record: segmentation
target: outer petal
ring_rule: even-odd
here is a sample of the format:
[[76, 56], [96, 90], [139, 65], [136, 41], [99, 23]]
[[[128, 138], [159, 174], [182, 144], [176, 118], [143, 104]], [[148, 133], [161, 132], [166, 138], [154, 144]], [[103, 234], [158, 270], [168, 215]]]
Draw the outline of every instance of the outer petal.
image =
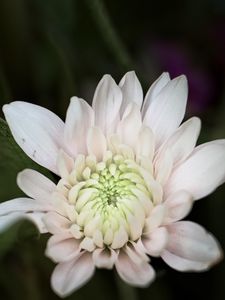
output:
[[211, 234], [207, 232], [200, 225], [190, 222], [186, 222], [180, 222], [174, 223], [168, 226], [167, 227], [169, 234], [169, 242], [166, 251], [161, 255], [165, 262], [173, 268], [180, 271], [202, 271], [206, 270], [216, 263], [221, 257], [221, 251], [220, 247], [215, 239]]
[[39, 106], [29, 103], [17, 101], [5, 106], [4, 104], [3, 111], [14, 138], [18, 144], [29, 157], [39, 164], [49, 169], [57, 174], [56, 165], [56, 160], [59, 149], [63, 147], [62, 140], [63, 142], [63, 134], [64, 124], [61, 119], [56, 116], [55, 114], [48, 110]]
[[96, 89], [94, 96], [92, 105], [95, 112], [95, 125], [101, 128], [104, 134], [113, 133], [116, 125], [119, 120], [119, 112], [122, 101], [122, 94], [120, 89], [110, 75], [105, 75], [99, 83]]
[[194, 199], [197, 200], [204, 197], [210, 193], [214, 190], [225, 181], [225, 140], [221, 140], [219, 141], [213, 141], [202, 145], [197, 147], [185, 162], [175, 169], [170, 178], [165, 188], [166, 193], [169, 194], [173, 193], [179, 190], [185, 190], [191, 193]]
[[120, 123], [119, 123], [117, 131], [121, 139], [122, 143], [123, 143], [135, 149], [136, 147], [138, 136], [140, 130], [142, 125], [140, 110], [139, 109], [135, 103], [130, 103], [126, 109], [124, 113], [123, 117]]
[[169, 73], [165, 72], [150, 86], [150, 87], [145, 97], [142, 110], [142, 115], [144, 119], [145, 114], [148, 109], [149, 105], [154, 101], [155, 101], [156, 97], [160, 92], [165, 85], [170, 81], [170, 78]]
[[180, 124], [184, 116], [186, 107], [188, 86], [187, 88], [187, 81], [185, 76], [180, 76], [170, 81], [160, 92], [156, 97], [155, 101], [151, 103], [151, 104], [146, 112], [143, 122], [152, 129], [157, 139], [157, 146], [161, 145], [177, 128]]
[[90, 254], [85, 253], [79, 257], [70, 261], [61, 263], [56, 266], [52, 275], [51, 282], [53, 290], [61, 297], [65, 297], [69, 295], [76, 290], [82, 286], [93, 276], [95, 268]]
[[75, 156], [79, 153], [87, 153], [86, 144], [86, 139], [87, 133], [89, 128], [94, 125], [94, 112], [87, 102], [80, 98], [72, 97], [70, 104], [67, 111], [65, 125], [64, 136], [64, 140], [69, 149], [71, 154]]
[[159, 227], [147, 236], [142, 239], [142, 241], [147, 253], [152, 256], [159, 256], [165, 248], [168, 242], [168, 233], [166, 228], [164, 227]]
[[71, 225], [71, 222], [65, 217], [55, 212], [50, 212], [44, 215], [43, 222], [44, 222], [46, 227], [50, 233], [55, 234], [62, 234], [69, 233], [69, 229]]
[[191, 194], [186, 191], [181, 190], [169, 196], [164, 203], [165, 207], [167, 208], [165, 217], [163, 223], [164, 224], [175, 222], [182, 219], [187, 216], [191, 209], [193, 204], [193, 199]]
[[0, 216], [1, 216], [16, 212], [32, 212], [30, 211], [37, 212], [37, 211], [42, 212], [52, 210], [52, 206], [47, 203], [45, 204], [41, 202], [32, 199], [26, 198], [17, 198], [1, 203], [0, 206]]
[[123, 100], [120, 111], [121, 116], [122, 116], [127, 106], [132, 102], [136, 103], [139, 108], [141, 108], [142, 103], [143, 99], [143, 91], [140, 83], [134, 71], [129, 71], [131, 72], [127, 72], [121, 80], [119, 84], [120, 87], [122, 91], [123, 96]]
[[81, 243], [77, 240], [69, 233], [64, 232], [64, 233], [54, 235], [50, 237], [47, 244], [46, 253], [45, 251], [46, 256], [50, 257], [53, 261], [58, 262], [68, 261], [69, 260], [74, 259], [79, 255], [80, 251], [79, 244]]
[[105, 152], [106, 152], [107, 148], [106, 140], [104, 135], [101, 130], [97, 127], [93, 127], [89, 129], [87, 139], [87, 145], [88, 153], [95, 156], [99, 162], [100, 161], [101, 161]]
[[115, 250], [109, 249], [110, 250], [106, 249], [97, 248], [93, 253], [93, 260], [95, 264], [96, 267], [101, 268], [112, 269], [115, 262], [117, 258], [117, 254]]
[[31, 169], [25, 169], [17, 175], [17, 183], [21, 190], [25, 193], [30, 197], [41, 201], [45, 201], [47, 203], [52, 192], [56, 189], [56, 185], [49, 179], [40, 173]]
[[15, 223], [19, 221], [27, 219], [33, 222], [37, 227], [41, 234], [42, 233], [46, 233], [47, 231], [45, 225], [42, 220], [45, 213], [38, 212], [32, 213], [27, 213], [15, 212], [7, 215], [1, 216], [0, 217], [0, 233], [3, 232], [9, 227]]
[[129, 284], [130, 284], [137, 287], [145, 287], [147, 286], [154, 280], [155, 276], [155, 272], [153, 268], [145, 261], [139, 264], [135, 264], [125, 253], [121, 252], [120, 253], [117, 260], [115, 264], [117, 272], [122, 279]]
[[167, 149], [169, 149], [171, 156], [172, 154], [173, 161], [173, 165], [175, 165], [179, 163], [188, 157], [188, 156], [193, 150], [196, 144], [200, 131], [201, 126], [201, 122], [199, 118], [195, 117], [193, 117], [187, 121], [182, 124], [174, 133], [165, 143], [162, 147], [156, 159], [160, 161], [165, 156]]

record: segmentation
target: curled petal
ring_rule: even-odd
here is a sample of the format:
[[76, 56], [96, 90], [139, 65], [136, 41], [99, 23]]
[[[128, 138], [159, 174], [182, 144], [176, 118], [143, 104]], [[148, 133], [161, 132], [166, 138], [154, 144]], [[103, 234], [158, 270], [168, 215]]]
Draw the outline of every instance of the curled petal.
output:
[[117, 272], [122, 279], [129, 284], [134, 286], [137, 287], [144, 287], [149, 286], [152, 281], [154, 280], [155, 276], [155, 272], [154, 270], [148, 262], [144, 261], [142, 263], [136, 264], [123, 252], [121, 251], [115, 264]]
[[220, 247], [216, 239], [201, 226], [192, 222], [183, 221], [181, 222], [173, 223], [167, 227], [169, 234], [169, 241], [165, 251], [163, 252], [161, 256], [168, 265], [177, 270], [182, 271], [204, 271], [210, 268], [214, 264], [218, 262], [221, 258], [222, 252]]
[[156, 141], [157, 147], [161, 145], [178, 127], [183, 119], [185, 112], [186, 105], [187, 99], [187, 92], [188, 90], [186, 76], [180, 76], [168, 82], [161, 90], [156, 97], [155, 101], [150, 104], [147, 110], [143, 121], [145, 125], [151, 128], [156, 137]]
[[100, 161], [104, 158], [103, 157], [105, 152], [106, 152], [107, 148], [106, 140], [104, 135], [102, 131], [97, 127], [93, 127], [89, 129], [87, 139], [87, 145], [88, 153], [95, 156], [99, 162]]
[[67, 111], [65, 124], [64, 135], [64, 139], [65, 143], [70, 150], [70, 154], [74, 156], [80, 153], [87, 153], [86, 143], [86, 139], [87, 133], [89, 128], [94, 125], [94, 114], [93, 110], [86, 101], [80, 98], [72, 97]]
[[122, 142], [123, 143], [135, 149], [138, 137], [139, 132], [141, 128], [142, 124], [141, 116], [140, 111], [138, 107], [135, 103], [130, 103], [127, 107], [125, 111], [121, 121], [118, 125], [118, 129], [117, 130], [119, 135]]
[[170, 77], [169, 73], [165, 72], [164, 72], [150, 87], [145, 97], [142, 110], [142, 115], [144, 119], [146, 112], [148, 109], [150, 104], [157, 99], [156, 97], [162, 89], [170, 81]]
[[182, 219], [186, 217], [190, 211], [193, 205], [193, 199], [191, 194], [186, 191], [179, 191], [169, 196], [164, 203], [167, 209], [163, 224], [168, 224]]
[[105, 249], [97, 248], [93, 253], [93, 260], [96, 267], [101, 268], [112, 269], [114, 264], [116, 260], [118, 255], [115, 250], [111, 249]]
[[120, 89], [110, 75], [105, 75], [99, 83], [96, 89], [94, 96], [92, 105], [95, 112], [95, 126], [101, 128], [104, 134], [113, 133], [115, 129], [115, 127], [119, 120], [119, 112], [122, 101], [122, 94]]
[[167, 195], [175, 192], [179, 190], [185, 190], [191, 193], [195, 201], [196, 200], [201, 199], [210, 193], [214, 190], [225, 181], [225, 140], [220, 140], [203, 144], [195, 148], [195, 149], [185, 162], [178, 166], [171, 175], [165, 187], [165, 191]]
[[45, 254], [55, 262], [60, 262], [67, 261], [73, 259], [74, 259], [79, 255], [80, 251], [79, 245], [79, 241], [74, 238], [70, 233], [65, 232], [60, 234], [56, 234], [50, 237], [48, 241], [46, 250]]
[[53, 272], [51, 279], [51, 284], [54, 291], [61, 297], [65, 297], [70, 295], [76, 290], [82, 286], [93, 276], [95, 268], [90, 254], [84, 252], [78, 257], [72, 260], [66, 262], [62, 262], [57, 265]]
[[156, 256], [154, 257], [160, 256], [160, 255], [165, 248], [168, 242], [168, 233], [166, 228], [165, 227], [162, 227], [155, 229], [153, 232], [148, 235], [143, 237], [142, 241], [147, 253], [152, 256]]
[[17, 175], [17, 183], [21, 190], [25, 193], [32, 198], [42, 201], [46, 201], [46, 205], [52, 192], [56, 189], [56, 185], [49, 179], [40, 173], [34, 170], [30, 169], [25, 169]]
[[64, 148], [63, 141], [63, 136], [64, 124], [60, 118], [50, 111], [37, 105], [20, 101], [16, 101], [4, 106], [3, 109], [6, 119], [14, 138], [17, 143], [30, 158], [39, 164], [57, 174], [56, 161], [59, 149]]
[[0, 233], [3, 232], [12, 225], [17, 222], [23, 220], [29, 220], [35, 224], [38, 229], [40, 233], [44, 233], [48, 232], [43, 221], [43, 216], [44, 218], [45, 213], [38, 212], [34, 213], [23, 213], [15, 212], [7, 215], [1, 216], [0, 217]]
[[122, 106], [121, 104], [120, 112], [121, 116], [122, 116], [127, 106], [132, 102], [136, 103], [139, 108], [141, 107], [143, 99], [143, 93], [141, 85], [134, 71], [129, 71], [131, 72], [127, 72], [121, 80], [119, 84], [119, 88], [120, 87], [122, 91], [123, 97]]

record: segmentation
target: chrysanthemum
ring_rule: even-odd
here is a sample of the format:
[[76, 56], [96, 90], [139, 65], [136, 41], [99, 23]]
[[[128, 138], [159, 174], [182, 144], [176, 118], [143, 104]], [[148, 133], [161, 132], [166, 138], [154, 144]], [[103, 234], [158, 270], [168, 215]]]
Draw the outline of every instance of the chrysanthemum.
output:
[[98, 85], [94, 95], [92, 107], [82, 99], [73, 96], [68, 109], [65, 123], [49, 110], [26, 102], [13, 102], [3, 108], [6, 119], [16, 141], [26, 154], [36, 162], [61, 177], [56, 184], [34, 170], [27, 169], [18, 174], [17, 184], [30, 198], [18, 198], [0, 204], [0, 225], [4, 228], [21, 217], [29, 218], [35, 222], [42, 234], [48, 232], [52, 234], [47, 244], [46, 255], [58, 264], [53, 272], [51, 281], [54, 291], [61, 296], [65, 296], [77, 289], [91, 278], [96, 268], [115, 268], [122, 279], [133, 286], [143, 287], [149, 285], [155, 277], [155, 272], [150, 263], [151, 257], [160, 257], [171, 267], [180, 271], [205, 271], [221, 258], [221, 249], [214, 237], [199, 225], [188, 221], [181, 221], [191, 210], [193, 201], [205, 197], [225, 181], [225, 140], [217, 140], [195, 147], [200, 130], [200, 120], [194, 117], [181, 124], [184, 116], [187, 98], [187, 79], [183, 76], [171, 80], [168, 73], [163, 73], [159, 79], [150, 87], [144, 100], [141, 86], [134, 72], [128, 72], [118, 85], [109, 75], [105, 75]]

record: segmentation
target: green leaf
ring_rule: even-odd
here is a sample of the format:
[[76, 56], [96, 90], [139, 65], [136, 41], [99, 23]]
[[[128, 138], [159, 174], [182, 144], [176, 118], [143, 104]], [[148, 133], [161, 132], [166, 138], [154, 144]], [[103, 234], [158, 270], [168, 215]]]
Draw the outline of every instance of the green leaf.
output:
[[38, 238], [40, 235], [37, 228], [36, 227], [32, 222], [25, 220], [26, 221], [22, 220], [18, 222], [9, 227], [5, 232], [0, 234], [0, 259], [9, 251], [13, 248], [16, 243], [21, 241], [22, 242], [29, 239]]
[[13, 198], [22, 196], [23, 194], [17, 186], [16, 181], [17, 174], [21, 171], [26, 168], [30, 168], [38, 171], [42, 173], [51, 179], [53, 179], [53, 177], [49, 171], [43, 168], [30, 159], [22, 150], [16, 143], [13, 137], [7, 124], [4, 120], [0, 118], [0, 171], [1, 169], [0, 176], [0, 202], [2, 202]]

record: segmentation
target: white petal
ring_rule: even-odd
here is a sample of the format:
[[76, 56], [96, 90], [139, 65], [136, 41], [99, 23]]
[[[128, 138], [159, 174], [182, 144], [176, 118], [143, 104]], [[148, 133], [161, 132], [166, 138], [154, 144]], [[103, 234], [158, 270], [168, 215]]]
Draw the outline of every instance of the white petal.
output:
[[148, 109], [146, 112], [143, 123], [151, 128], [156, 138], [156, 142], [157, 146], [161, 145], [178, 127], [183, 119], [185, 112], [186, 105], [187, 99], [187, 93], [188, 89], [187, 85], [187, 81], [185, 76], [180, 76], [168, 82], [162, 89], [156, 97], [155, 101], [150, 104]]
[[57, 160], [57, 166], [58, 172], [61, 178], [67, 178], [72, 171], [73, 171], [74, 167], [74, 160], [62, 150], [60, 150]]
[[105, 151], [106, 153], [107, 147], [106, 141], [105, 137], [100, 129], [96, 127], [93, 127], [89, 129], [87, 139], [87, 145], [88, 153], [92, 155], [95, 155], [98, 161], [101, 161], [103, 158]]
[[155, 102], [156, 97], [165, 85], [170, 81], [170, 77], [169, 73], [165, 72], [161, 74], [161, 75], [150, 87], [145, 97], [142, 110], [143, 119], [149, 106], [154, 100]]
[[71, 222], [66, 218], [55, 212], [49, 212], [44, 216], [43, 221], [44, 222], [46, 227], [50, 233], [54, 234], [58, 234], [62, 233], [69, 232], [69, 228], [71, 224]]
[[160, 256], [160, 255], [165, 248], [168, 242], [168, 233], [166, 229], [167, 228], [161, 227], [159, 228], [158, 228], [148, 235], [142, 239], [143, 244], [145, 247], [147, 251], [146, 251], [149, 255], [154, 256]]
[[214, 141], [198, 146], [184, 163], [181, 164], [171, 175], [165, 188], [166, 193], [169, 194], [173, 193], [179, 190], [185, 190], [191, 193], [194, 199], [197, 200], [204, 197], [210, 193], [214, 190], [225, 181], [225, 140]]
[[122, 142], [123, 143], [129, 146], [133, 147], [133, 149], [135, 149], [137, 144], [138, 136], [140, 130], [142, 125], [142, 123], [140, 111], [138, 107], [135, 103], [130, 103], [127, 107], [125, 111], [122, 119], [118, 126], [117, 130], [119, 135]]
[[45, 253], [45, 254], [55, 262], [61, 262], [70, 260], [75, 258], [79, 255], [80, 251], [79, 245], [80, 243], [72, 237], [70, 233], [60, 233], [62, 234], [57, 234], [50, 237], [48, 241], [47, 246]]
[[3, 109], [6, 119], [14, 138], [18, 144], [29, 157], [39, 164], [49, 169], [57, 174], [56, 165], [56, 160], [59, 149], [63, 147], [63, 134], [64, 124], [61, 119], [56, 116], [55, 114], [48, 110], [39, 106], [29, 103], [17, 101], [8, 105], [4, 105]]
[[51, 206], [47, 203], [40, 202], [32, 199], [26, 198], [17, 198], [4, 202], [0, 203], [0, 216], [16, 212], [34, 212], [38, 211], [41, 212], [45, 211], [52, 210], [52, 206]]
[[184, 221], [180, 222], [174, 223], [168, 226], [167, 227], [169, 234], [169, 242], [166, 251], [161, 255], [165, 262], [173, 268], [180, 271], [201, 271], [206, 270], [216, 263], [221, 259], [222, 252], [218, 243], [212, 235], [199, 225], [191, 222]]
[[164, 155], [162, 157], [161, 155], [159, 160], [158, 158], [155, 164], [154, 163], [155, 175], [156, 181], [162, 185], [163, 186], [167, 181], [170, 176], [173, 166], [173, 158], [170, 149], [166, 149], [168, 150], [164, 151]]
[[51, 280], [51, 284], [54, 291], [61, 297], [65, 297], [71, 294], [76, 290], [85, 284], [93, 275], [95, 270], [94, 265], [92, 261], [91, 255], [85, 253], [77, 259], [66, 262], [61, 263], [57, 265], [53, 272]]
[[115, 262], [117, 258], [117, 254], [114, 250], [110, 249], [103, 249], [97, 248], [93, 253], [93, 260], [96, 267], [101, 268], [112, 269]]
[[191, 153], [195, 146], [199, 135], [201, 126], [201, 122], [199, 118], [195, 117], [193, 117], [182, 124], [167, 141], [163, 146], [158, 155], [158, 160], [161, 160], [164, 156], [167, 150], [169, 149], [173, 159], [173, 164], [174, 166], [182, 161], [187, 158], [190, 153]]
[[120, 89], [110, 75], [105, 75], [101, 80], [98, 85], [95, 92], [92, 105], [95, 112], [95, 125], [101, 128], [104, 134], [113, 133], [115, 129], [116, 125], [119, 120], [119, 112], [122, 101], [122, 94]]
[[112, 243], [111, 248], [116, 249], [123, 247], [128, 241], [128, 236], [127, 231], [123, 228], [125, 227], [121, 226], [120, 227], [114, 234], [113, 240]]
[[154, 280], [155, 276], [155, 272], [153, 268], [145, 261], [144, 262], [139, 264], [135, 264], [125, 253], [121, 252], [120, 253], [117, 260], [115, 264], [117, 272], [122, 279], [129, 284], [136, 287], [145, 287], [147, 286]]
[[146, 221], [144, 232], [147, 233], [153, 232], [154, 230], [162, 224], [166, 213], [166, 209], [165, 205], [160, 204], [160, 205], [155, 206], [151, 212], [150, 217], [146, 219], [145, 223]]
[[143, 93], [141, 85], [134, 71], [129, 71], [131, 72], [127, 72], [121, 80], [119, 84], [120, 87], [122, 91], [123, 96], [123, 100], [120, 111], [120, 115], [122, 116], [125, 110], [129, 103], [133, 102], [136, 103], [140, 109], [143, 101]]
[[49, 179], [40, 173], [34, 170], [30, 169], [26, 169], [17, 174], [17, 183], [21, 190], [25, 193], [30, 197], [41, 201], [45, 201], [47, 203], [52, 192], [56, 189], [56, 185]]
[[142, 127], [138, 135], [138, 140], [136, 146], [136, 155], [139, 156], [139, 155], [142, 156], [147, 157], [150, 159], [152, 159], [154, 154], [155, 144], [154, 136], [153, 133], [149, 127]]
[[191, 209], [193, 204], [193, 199], [190, 193], [181, 190], [169, 196], [164, 203], [167, 209], [165, 218], [162, 224], [166, 224], [170, 223], [175, 222], [182, 219], [187, 216]]
[[86, 138], [88, 129], [94, 124], [94, 111], [86, 101], [80, 98], [72, 97], [70, 104], [67, 111], [65, 125], [64, 136], [64, 140], [69, 149], [71, 154], [75, 156], [80, 153], [87, 154], [86, 143]]
[[47, 230], [44, 223], [43, 222], [43, 218], [45, 214], [45, 213], [38, 212], [32, 213], [23, 213], [15, 212], [7, 215], [1, 216], [0, 217], [0, 233], [3, 232], [12, 225], [17, 222], [23, 220], [27, 219], [33, 222], [37, 227], [40, 233], [46, 233], [47, 231]]

